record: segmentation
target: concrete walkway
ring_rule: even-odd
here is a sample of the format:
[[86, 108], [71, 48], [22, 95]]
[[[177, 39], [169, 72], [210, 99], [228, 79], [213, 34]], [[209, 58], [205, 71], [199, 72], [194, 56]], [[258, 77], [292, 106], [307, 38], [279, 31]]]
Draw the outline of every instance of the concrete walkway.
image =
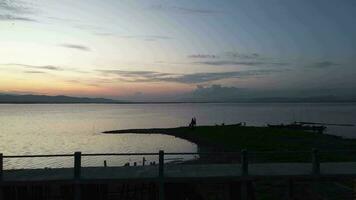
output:
[[[230, 178], [237, 178], [242, 176], [241, 164], [195, 164], [189, 165], [185, 164], [177, 165], [169, 164], [164, 166], [164, 176], [171, 179], [178, 178]], [[81, 168], [81, 180], [126, 180], [130, 179], [134, 180], [147, 179], [154, 179], [158, 177], [158, 166], [127, 166], [123, 167], [85, 167]], [[250, 177], [282, 177], [305, 176], [307, 177], [312, 175], [312, 167], [311, 163], [265, 163], [261, 164], [249, 164], [248, 172]], [[73, 180], [74, 172], [73, 168], [54, 169], [34, 169], [12, 170], [5, 170], [3, 176], [3, 181], [17, 182], [34, 181], [50, 181]], [[342, 162], [338, 163], [320, 163], [320, 176], [343, 176], [356, 175], [356, 162]]]

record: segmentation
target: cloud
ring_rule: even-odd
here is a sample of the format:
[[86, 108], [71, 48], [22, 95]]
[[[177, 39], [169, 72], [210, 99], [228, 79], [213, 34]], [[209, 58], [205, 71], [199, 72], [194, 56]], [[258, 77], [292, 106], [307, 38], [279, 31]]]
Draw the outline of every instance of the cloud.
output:
[[32, 22], [36, 22], [38, 21], [31, 18], [26, 17], [22, 17], [16, 16], [9, 14], [5, 14], [7, 15], [0, 15], [0, 21], [17, 21]]
[[9, 66], [10, 65], [14, 66], [18, 66], [30, 69], [38, 69], [45, 70], [56, 71], [60, 71], [64, 70], [60, 67], [55, 66], [51, 65], [30, 65], [26, 64], [12, 63], [9, 63], [5, 64], [0, 64], [1, 65], [5, 65]]
[[225, 101], [234, 100], [242, 98], [250, 97], [254, 96], [254, 92], [244, 88], [230, 87], [224, 86], [217, 84], [215, 84], [210, 86], [206, 86], [198, 85], [195, 90], [186, 94], [182, 95], [181, 95], [180, 99], [188, 101], [192, 100], [205, 101]]
[[[40, 73], [38, 72], [47, 73], [44, 71], [66, 71], [80, 73], [90, 73], [87, 71], [83, 71], [75, 68], [71, 68], [67, 67], [66, 68], [58, 66], [50, 65], [33, 65], [17, 63], [7, 63], [3, 64], [0, 64], [0, 66], [16, 66], [21, 67], [25, 69], [24, 73]], [[6, 68], [4, 69], [8, 69], [10, 68]]]
[[226, 53], [216, 54], [196, 54], [188, 55], [188, 58], [191, 58], [199, 60], [199, 61], [192, 62], [192, 64], [197, 64], [215, 66], [235, 66], [239, 65], [252, 66], [269, 66], [273, 65], [276, 66], [288, 65], [290, 63], [278, 61], [274, 61], [271, 59], [265, 58], [260, 55], [261, 54], [255, 53], [248, 53], [228, 52], [224, 52]]
[[173, 77], [162, 79], [162, 81], [166, 81], [184, 83], [190, 83], [188, 84], [195, 83], [202, 83], [220, 80], [232, 78], [238, 79], [245, 78], [257, 77], [270, 74], [270, 73], [277, 72], [276, 70], [248, 70], [246, 71], [232, 71], [228, 72], [208, 73], [198, 73], [181, 75], [177, 77]]
[[205, 53], [199, 54], [192, 54], [187, 56], [190, 58], [199, 58], [203, 59], [208, 58], [222, 58], [228, 60], [233, 60], [237, 59], [242, 60], [240, 59], [247, 60], [266, 60], [262, 58], [260, 54], [256, 53], [242, 53], [230, 51], [229, 51], [227, 52], [226, 52], [218, 54], [203, 54]]
[[49, 65], [40, 66], [32, 65], [17, 64], [19, 67], [20, 65], [26, 67], [26, 68], [39, 69], [54, 71], [61, 71], [62, 69], [60, 67]]
[[58, 17], [48, 16], [50, 17], [46, 17], [51, 20], [63, 22], [68, 23], [79, 23], [80, 21], [76, 19], [64, 18]]
[[210, 54], [191, 54], [193, 55], [188, 55], [188, 58], [199, 59], [212, 59], [219, 58], [219, 57], [218, 55]]
[[42, 74], [47, 73], [42, 71], [28, 70], [28, 71], [24, 71], [24, 73], [35, 74]]
[[109, 36], [115, 36], [115, 34], [114, 33], [106, 32], [97, 32], [93, 34], [100, 36], [106, 36], [104, 37]]
[[[82, 80], [74, 79], [76, 80], [70, 79], [72, 80], [66, 80], [66, 82], [71, 83], [79, 84], [84, 85], [95, 87], [100, 87], [100, 84], [99, 83], [88, 80]], [[100, 81], [100, 83], [103, 83], [103, 81]]]
[[193, 8], [192, 8], [176, 6], [171, 6], [162, 4], [158, 4], [151, 7], [152, 9], [160, 11], [173, 12], [184, 14], [203, 14], [205, 15], [218, 14], [223, 12], [221, 11], [209, 9]]
[[227, 57], [232, 58], [249, 59], [259, 59], [261, 57], [260, 54], [256, 53], [245, 53], [233, 52], [229, 51], [231, 52], [226, 52], [223, 54]]
[[83, 45], [73, 44], [62, 44], [58, 45], [66, 48], [68, 48], [84, 51], [90, 51], [92, 50], [88, 47]]
[[330, 61], [323, 61], [319, 62], [313, 63], [307, 66], [307, 67], [311, 68], [322, 69], [328, 68], [336, 66], [339, 66], [340, 64]]
[[152, 71], [133, 71], [115, 70], [96, 70], [106, 75], [114, 75], [118, 76], [119, 80], [130, 82], [150, 82], [174, 76], [176, 76], [175, 74], [169, 73], [164, 73]]
[[33, 13], [33, 9], [28, 6], [28, 4], [23, 1], [19, 0], [0, 0], [0, 9], [4, 11], [10, 12], [16, 14], [26, 14]]
[[210, 72], [204, 73], [182, 74], [168, 73], [164, 73], [152, 71], [133, 71], [111, 70], [97, 70], [106, 75], [114, 75], [117, 79], [121, 81], [134, 82], [172, 82], [190, 84], [203, 83], [220, 80], [232, 78], [239, 78], [239, 79], [243, 78], [258, 77], [281, 71], [282, 70], [256, 70], [236, 71], [222, 72], [208, 73]]
[[195, 62], [195, 64], [200, 64], [216, 66], [233, 65], [242, 65], [251, 66], [268, 65], [286, 65], [289, 63], [275, 62], [271, 62], [253, 61], [243, 61], [225, 60], [219, 60], [217, 61], [205, 61]]
[[24, 1], [18, 0], [0, 0], [0, 13], [1, 13], [0, 17], [0, 21], [14, 21], [33, 22], [37, 22], [37, 20], [30, 18], [32, 17], [24, 16], [26, 15], [35, 13], [35, 10], [26, 3]]
[[109, 37], [113, 37], [125, 39], [134, 39], [148, 41], [166, 40], [169, 40], [174, 38], [164, 35], [119, 35], [114, 33], [108, 32], [96, 32], [95, 35], [106, 37], [111, 36]]
[[173, 38], [168, 36], [162, 35], [117, 35], [109, 33], [97, 33], [97, 35], [106, 36], [113, 36], [118, 38], [133, 39], [137, 39], [147, 41], [167, 40], [173, 39]]

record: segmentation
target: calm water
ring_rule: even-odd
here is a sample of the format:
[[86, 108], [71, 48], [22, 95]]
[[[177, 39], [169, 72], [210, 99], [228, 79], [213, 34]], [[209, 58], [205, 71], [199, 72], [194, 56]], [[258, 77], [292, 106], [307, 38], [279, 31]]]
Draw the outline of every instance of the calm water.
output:
[[[195, 116], [199, 125], [204, 124], [212, 124], [245, 122], [249, 125], [266, 125], [266, 123], [287, 123], [295, 121], [304, 121], [334, 123], [347, 123], [356, 124], [356, 104], [146, 104], [124, 105], [92, 104], [76, 104], [74, 105], [0, 105], [0, 151], [6, 155], [31, 154], [47, 154], [72, 153], [79, 150], [85, 153], [112, 152], [156, 152], [160, 149], [170, 152], [178, 152], [197, 151], [197, 146], [187, 141], [177, 138], [158, 134], [144, 135], [127, 134], [123, 135], [106, 135], [100, 133], [103, 131], [117, 129], [186, 126], [192, 117]], [[7, 168], [21, 167], [37, 167], [45, 165], [49, 167], [58, 166], [69, 166], [73, 162], [69, 159], [58, 160], [28, 159], [27, 161], [13, 159], [5, 162]], [[329, 127], [328, 133], [356, 139], [356, 127]], [[126, 159], [108, 158], [110, 164], [121, 164], [127, 161], [140, 161], [143, 157], [131, 158]], [[84, 165], [102, 165], [103, 159], [94, 158], [90, 160], [83, 160]], [[148, 158], [153, 160], [156, 158]]]

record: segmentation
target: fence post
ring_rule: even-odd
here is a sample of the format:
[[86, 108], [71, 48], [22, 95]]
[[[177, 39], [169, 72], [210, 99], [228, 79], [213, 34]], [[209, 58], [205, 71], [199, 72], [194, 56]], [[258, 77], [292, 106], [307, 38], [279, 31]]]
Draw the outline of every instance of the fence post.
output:
[[292, 200], [293, 198], [293, 181], [292, 179], [288, 179], [287, 182], [287, 200]]
[[247, 150], [243, 149], [242, 151], [241, 149], [241, 161], [242, 175], [248, 175], [248, 159]]
[[73, 188], [74, 186], [74, 200], [81, 200], [81, 187], [79, 182], [81, 174], [81, 152], [75, 152], [74, 155], [74, 176], [75, 182]]
[[164, 200], [165, 195], [164, 190], [164, 152], [165, 151], [161, 150], [159, 152], [159, 200]]
[[0, 183], [3, 179], [3, 155], [4, 154], [0, 153]]
[[75, 152], [74, 155], [74, 178], [76, 179], [80, 179], [81, 173], [81, 152]]
[[318, 150], [314, 148], [312, 151], [312, 173], [315, 175], [319, 175], [320, 173], [320, 162], [318, 152]]
[[[241, 164], [242, 176], [247, 176], [248, 174], [248, 159], [247, 150], [243, 149], [242, 151], [241, 149]], [[240, 189], [241, 195], [241, 199], [243, 200], [247, 200], [248, 198], [248, 181], [246, 180], [242, 180], [241, 183]]]
[[[3, 155], [4, 154], [0, 153], [0, 184], [3, 180]], [[3, 197], [3, 187], [4, 186], [0, 185], [0, 200], [1, 200], [5, 199]]]

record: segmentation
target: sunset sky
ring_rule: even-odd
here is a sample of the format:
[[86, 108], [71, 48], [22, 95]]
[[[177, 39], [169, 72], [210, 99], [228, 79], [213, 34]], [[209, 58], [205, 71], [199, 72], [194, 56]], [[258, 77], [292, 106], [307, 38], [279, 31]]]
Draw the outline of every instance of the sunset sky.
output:
[[225, 88], [264, 92], [264, 94], [283, 96], [294, 94], [346, 95], [355, 95], [356, 85], [356, 1], [352, 0], [197, 0], [162, 1], [150, 0], [0, 0], [0, 93], [63, 95], [99, 97], [106, 97], [118, 99], [128, 99], [171, 96], [187, 93], [217, 84], [221, 90]]

